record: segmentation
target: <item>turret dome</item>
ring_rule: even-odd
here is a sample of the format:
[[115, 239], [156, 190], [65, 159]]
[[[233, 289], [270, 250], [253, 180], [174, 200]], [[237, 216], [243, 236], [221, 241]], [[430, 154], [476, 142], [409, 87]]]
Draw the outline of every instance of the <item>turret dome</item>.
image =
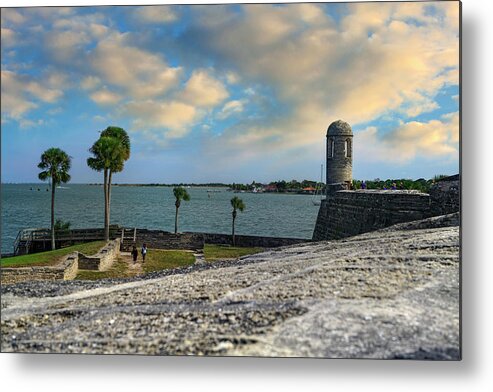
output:
[[353, 136], [352, 130], [350, 125], [348, 123], [341, 120], [338, 120], [331, 123], [327, 131], [327, 136]]

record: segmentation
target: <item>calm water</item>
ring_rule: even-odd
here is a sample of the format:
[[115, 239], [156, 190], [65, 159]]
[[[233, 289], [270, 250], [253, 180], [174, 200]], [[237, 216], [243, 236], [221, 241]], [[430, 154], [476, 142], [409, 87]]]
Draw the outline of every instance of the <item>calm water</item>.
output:
[[[179, 231], [189, 231], [231, 233], [231, 212], [230, 199], [235, 195], [241, 197], [246, 205], [245, 211], [238, 214], [236, 229], [237, 234], [307, 238], [311, 238], [319, 207], [313, 206], [310, 195], [234, 193], [220, 188], [220, 192], [208, 193], [206, 188], [190, 188], [191, 201], [182, 203], [179, 212]], [[172, 187], [112, 187], [111, 223], [129, 227], [136, 227], [174, 231], [175, 208]], [[13, 243], [20, 229], [32, 227], [50, 227], [50, 192], [46, 191], [47, 185], [29, 184], [16, 185], [4, 184], [1, 191], [1, 224], [1, 252], [12, 252]], [[102, 227], [104, 202], [102, 186], [67, 184], [65, 189], [56, 189], [55, 218], [71, 221], [71, 228]], [[42, 191], [37, 191], [38, 186]]]

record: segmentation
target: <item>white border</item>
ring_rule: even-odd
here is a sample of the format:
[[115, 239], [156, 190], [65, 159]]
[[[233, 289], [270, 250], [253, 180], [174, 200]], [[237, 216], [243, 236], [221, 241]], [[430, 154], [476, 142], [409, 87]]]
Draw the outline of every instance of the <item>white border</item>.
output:
[[[463, 0], [463, 126], [462, 131], [463, 227], [463, 362], [449, 362], [341, 360], [226, 358], [146, 357], [126, 356], [38, 355], [0, 354], [0, 386], [7, 391], [90, 391], [94, 390], [143, 392], [148, 391], [238, 391], [277, 390], [302, 392], [309, 391], [413, 391], [487, 391], [493, 384], [493, 348], [492, 344], [493, 328], [493, 261], [491, 243], [493, 179], [491, 110], [492, 72], [492, 2], [481, 0]], [[1, 0], [1, 6], [44, 5], [126, 5], [167, 3], [162, 1], [97, 1]], [[174, 1], [173, 3], [207, 3], [207, 1]], [[225, 1], [215, 0], [208, 3], [221, 3]]]

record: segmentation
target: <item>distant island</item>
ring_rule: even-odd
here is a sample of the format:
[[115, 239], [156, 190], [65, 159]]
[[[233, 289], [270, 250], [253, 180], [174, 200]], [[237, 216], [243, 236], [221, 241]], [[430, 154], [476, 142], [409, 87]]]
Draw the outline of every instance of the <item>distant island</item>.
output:
[[[280, 180], [267, 183], [262, 183], [254, 181], [248, 184], [240, 183], [222, 183], [218, 182], [206, 183], [147, 183], [143, 184], [127, 183], [114, 183], [113, 186], [126, 187], [184, 187], [189, 188], [193, 187], [200, 188], [226, 188], [230, 191], [261, 193], [292, 193], [311, 194], [320, 192], [325, 193], [325, 183], [309, 180], [304, 180], [300, 181], [296, 180]], [[352, 180], [352, 189], [360, 189], [364, 186], [367, 189], [390, 189], [394, 188], [409, 190], [416, 190], [427, 193], [430, 187], [434, 182], [447, 177], [446, 175], [436, 175], [430, 179], [419, 178], [415, 180], [403, 178], [389, 179], [382, 180], [378, 178], [371, 180]], [[102, 186], [102, 183], [90, 183], [86, 185], [97, 186]]]

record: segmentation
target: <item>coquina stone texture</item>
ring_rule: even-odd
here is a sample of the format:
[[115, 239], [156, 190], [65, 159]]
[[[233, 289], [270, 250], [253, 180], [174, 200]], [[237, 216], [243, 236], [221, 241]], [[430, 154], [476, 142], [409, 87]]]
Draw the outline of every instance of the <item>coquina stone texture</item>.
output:
[[2, 352], [91, 353], [126, 353], [168, 355], [211, 355], [352, 358], [460, 359], [459, 298], [459, 227], [450, 225], [458, 222], [458, 214], [396, 226], [342, 240], [290, 245], [245, 257], [233, 262], [209, 263], [128, 280], [105, 280], [97, 282], [34, 282], [2, 287]]

